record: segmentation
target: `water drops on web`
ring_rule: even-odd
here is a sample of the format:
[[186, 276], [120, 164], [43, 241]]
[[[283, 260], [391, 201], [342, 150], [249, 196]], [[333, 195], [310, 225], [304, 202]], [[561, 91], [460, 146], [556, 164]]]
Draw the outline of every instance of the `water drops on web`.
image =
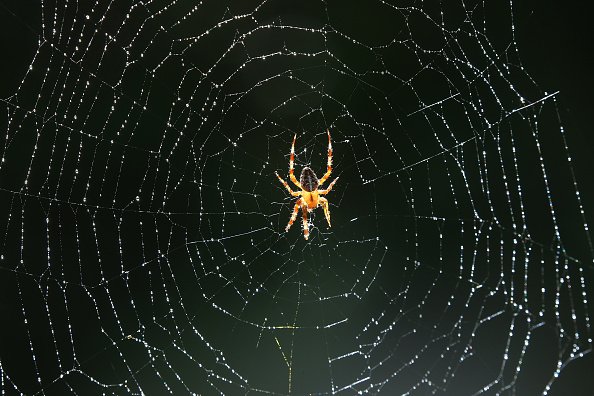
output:
[[[515, 33], [515, 4], [505, 4], [506, 15], [488, 12], [492, 4], [459, 2], [401, 7], [390, 2], [307, 2], [307, 6], [268, 0], [255, 3], [204, 0], [200, 2], [102, 2], [72, 5], [69, 1], [41, 2], [35, 12], [9, 8], [9, 36], [23, 38], [22, 52], [15, 53], [3, 91], [5, 136], [0, 148], [0, 193], [5, 211], [0, 221], [0, 288], [7, 297], [2, 304], [4, 349], [0, 351], [0, 387], [4, 393], [43, 394], [226, 394], [249, 393], [302, 394], [487, 394], [494, 393], [546, 394], [563, 385], [563, 375], [592, 350], [591, 264], [594, 251], [587, 219], [591, 210], [583, 192], [570, 131], [560, 115], [559, 92], [543, 90], [522, 63]], [[279, 184], [274, 174], [289, 164], [289, 179]], [[290, 227], [301, 209], [304, 235]]]

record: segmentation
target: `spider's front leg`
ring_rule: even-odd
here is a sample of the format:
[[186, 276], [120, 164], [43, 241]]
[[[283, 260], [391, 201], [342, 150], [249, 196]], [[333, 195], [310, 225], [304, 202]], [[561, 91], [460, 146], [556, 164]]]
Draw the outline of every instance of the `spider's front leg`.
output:
[[338, 176], [337, 178], [333, 180], [330, 184], [327, 189], [319, 190], [318, 191], [319, 194], [324, 195], [328, 194], [332, 189], [334, 185], [337, 181], [339, 178]]
[[319, 181], [319, 185], [322, 185], [328, 179], [332, 172], [332, 159], [333, 151], [332, 147], [330, 134], [329, 130], [327, 130], [328, 138], [328, 148], [327, 167], [327, 171]]
[[285, 181], [279, 176], [277, 172], [275, 172], [276, 175], [280, 182], [282, 183], [292, 196], [299, 196], [300, 194], [301, 193], [297, 192], [292, 191], [292, 190], [286, 181]]
[[294, 174], [294, 160], [295, 150], [294, 150], [296, 139], [296, 135], [295, 133], [291, 148], [289, 166], [290, 164], [289, 171], [289, 176], [291, 181], [300, 189], [302, 189], [302, 187], [300, 183], [296, 178]]

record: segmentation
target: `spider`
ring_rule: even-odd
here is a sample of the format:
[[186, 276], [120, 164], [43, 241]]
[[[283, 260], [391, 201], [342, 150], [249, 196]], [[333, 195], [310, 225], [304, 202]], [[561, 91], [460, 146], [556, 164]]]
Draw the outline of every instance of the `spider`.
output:
[[321, 205], [324, 211], [325, 216], [329, 226], [331, 226], [328, 200], [320, 195], [325, 195], [329, 193], [338, 179], [338, 177], [329, 184], [328, 188], [320, 190], [318, 188], [326, 182], [332, 172], [332, 149], [330, 133], [327, 129], [328, 137], [328, 149], [327, 170], [321, 179], [318, 179], [314, 171], [308, 167], [303, 168], [298, 182], [294, 174], [294, 150], [296, 139], [295, 134], [291, 148], [289, 167], [289, 175], [290, 179], [301, 191], [296, 192], [292, 191], [289, 185], [275, 172], [276, 176], [293, 197], [300, 197], [296, 202], [290, 219], [285, 229], [286, 233], [290, 228], [298, 215], [299, 207], [302, 211], [304, 238], [307, 240], [309, 236], [309, 229], [307, 213]]

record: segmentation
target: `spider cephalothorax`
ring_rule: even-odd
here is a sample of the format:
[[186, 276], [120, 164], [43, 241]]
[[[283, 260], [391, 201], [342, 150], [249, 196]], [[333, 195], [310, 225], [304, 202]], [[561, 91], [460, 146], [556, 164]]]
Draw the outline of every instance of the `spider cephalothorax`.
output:
[[308, 167], [303, 168], [299, 182], [294, 175], [294, 149], [296, 138], [295, 134], [291, 148], [289, 167], [289, 175], [290, 179], [301, 191], [296, 192], [292, 191], [289, 185], [275, 172], [278, 178], [292, 196], [300, 197], [296, 202], [289, 222], [286, 227], [287, 232], [296, 218], [300, 207], [302, 211], [303, 219], [304, 238], [307, 240], [309, 236], [309, 229], [307, 217], [307, 213], [321, 205], [329, 226], [331, 225], [330, 220], [330, 214], [328, 204], [328, 200], [320, 195], [326, 195], [332, 188], [338, 178], [331, 182], [327, 189], [321, 190], [317, 189], [330, 177], [332, 170], [332, 147], [330, 134], [328, 129], [328, 150], [327, 171], [321, 179], [318, 179], [314, 171]]

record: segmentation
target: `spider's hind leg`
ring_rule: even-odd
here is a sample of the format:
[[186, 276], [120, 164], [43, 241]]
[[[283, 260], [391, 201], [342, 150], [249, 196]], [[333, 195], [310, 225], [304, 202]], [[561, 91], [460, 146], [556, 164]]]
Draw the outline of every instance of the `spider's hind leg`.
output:
[[302, 204], [302, 198], [299, 198], [296, 202], [290, 219], [285, 229], [286, 233], [289, 230], [295, 220], [297, 216], [298, 211]]
[[329, 227], [331, 227], [330, 214], [329, 207], [329, 203], [327, 199], [323, 197], [318, 197], [319, 201], [324, 211], [324, 214], [325, 216]]
[[309, 234], [309, 227], [307, 215], [307, 207], [305, 206], [303, 207], [302, 207], [303, 227], [304, 236], [305, 240], [308, 240]]

